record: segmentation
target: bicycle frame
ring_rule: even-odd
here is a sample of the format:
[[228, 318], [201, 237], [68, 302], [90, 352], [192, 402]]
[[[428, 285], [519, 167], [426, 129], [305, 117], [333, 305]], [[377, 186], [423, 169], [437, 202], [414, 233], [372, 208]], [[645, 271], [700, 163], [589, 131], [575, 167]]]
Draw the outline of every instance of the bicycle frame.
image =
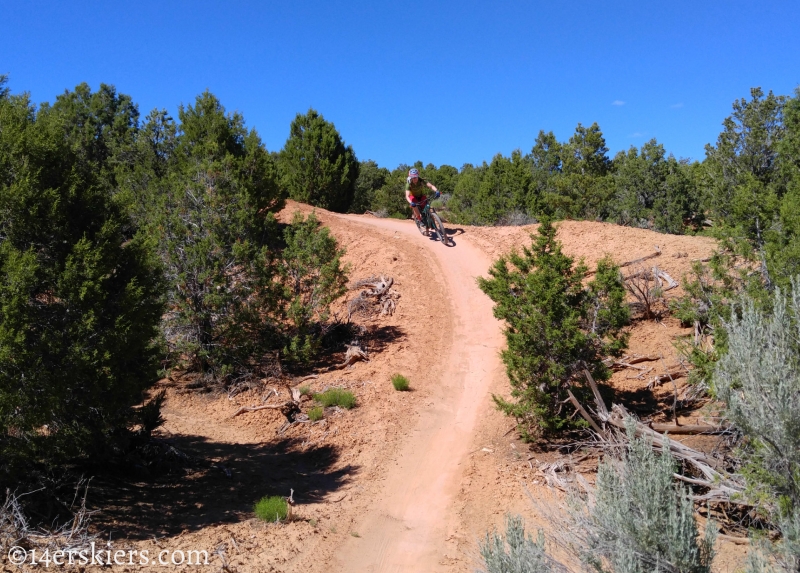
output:
[[[417, 205], [420, 213], [420, 220], [416, 222], [420, 232], [427, 235], [430, 231], [434, 231], [443, 245], [447, 246], [453, 243], [448, 237], [440, 218], [431, 204], [430, 199], [426, 197], [424, 203]], [[425, 229], [423, 232], [423, 224]]]

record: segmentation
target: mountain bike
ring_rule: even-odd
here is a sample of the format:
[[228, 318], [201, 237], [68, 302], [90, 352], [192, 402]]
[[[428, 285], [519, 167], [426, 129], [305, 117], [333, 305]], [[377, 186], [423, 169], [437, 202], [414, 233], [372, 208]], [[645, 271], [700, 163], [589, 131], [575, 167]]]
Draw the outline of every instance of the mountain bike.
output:
[[430, 236], [430, 230], [434, 231], [443, 245], [448, 246], [452, 245], [452, 239], [447, 235], [440, 217], [435, 211], [427, 197], [416, 204], [421, 214], [420, 220], [415, 220], [418, 230], [425, 236]]

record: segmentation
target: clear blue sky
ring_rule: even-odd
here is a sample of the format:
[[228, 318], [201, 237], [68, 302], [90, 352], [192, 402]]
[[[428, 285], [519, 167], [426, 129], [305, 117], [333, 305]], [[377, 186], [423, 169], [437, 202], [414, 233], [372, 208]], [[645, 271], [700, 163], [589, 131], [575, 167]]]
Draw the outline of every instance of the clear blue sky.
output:
[[362, 161], [371, 158], [388, 167], [417, 160], [458, 166], [489, 160], [498, 152], [529, 151], [540, 128], [554, 131], [559, 140], [567, 140], [578, 123], [599, 122], [612, 154], [655, 137], [677, 157], [704, 158], [704, 144], [714, 142], [734, 99], [748, 96], [751, 85], [789, 95], [800, 83], [800, 6], [797, 1], [572, 1], [568, 2], [448, 1], [401, 2], [363, 1], [231, 1], [45, 2], [0, 0], [0, 73], [9, 73], [12, 92], [29, 91], [34, 101], [52, 101], [56, 95], [84, 81], [96, 89], [102, 81], [133, 97], [143, 116], [156, 106], [174, 112], [208, 87], [228, 109], [242, 112], [249, 127], [255, 127], [270, 151], [282, 148], [294, 115], [313, 107], [334, 124]]

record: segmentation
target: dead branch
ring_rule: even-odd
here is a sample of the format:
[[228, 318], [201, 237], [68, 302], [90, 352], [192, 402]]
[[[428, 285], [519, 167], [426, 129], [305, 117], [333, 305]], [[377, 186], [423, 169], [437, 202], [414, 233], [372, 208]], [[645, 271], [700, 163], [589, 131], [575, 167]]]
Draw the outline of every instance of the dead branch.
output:
[[651, 254], [631, 261], [625, 262], [619, 265], [619, 268], [621, 268], [641, 263], [647, 260], [657, 257], [661, 255], [661, 250], [656, 244], [655, 248], [655, 252]]
[[636, 370], [641, 371], [647, 371], [649, 367], [642, 367], [636, 366], [630, 363], [620, 361], [616, 361], [612, 364], [612, 368], [619, 369], [623, 368], [627, 368]]
[[673, 381], [685, 377], [689, 374], [684, 370], [675, 370], [677, 371], [668, 372], [658, 375], [652, 378], [648, 382], [647, 389], [651, 390], [655, 387], [665, 382]]
[[[709, 491], [700, 496], [695, 496], [695, 501], [729, 502], [750, 505], [745, 502], [736, 500], [737, 496], [743, 492], [743, 486], [732, 480], [719, 469], [720, 461], [679, 442], [671, 440], [655, 429], [666, 425], [656, 425], [650, 427], [634, 419], [621, 404], [613, 404], [610, 413], [604, 403], [595, 382], [588, 371], [584, 370], [585, 376], [593, 392], [596, 403], [597, 415], [603, 424], [607, 423], [622, 430], [627, 430], [627, 420], [633, 420], [635, 435], [647, 437], [656, 451], [668, 451], [676, 459], [685, 463], [704, 476], [700, 478], [685, 478], [695, 480], [689, 483], [706, 487]], [[592, 420], [587, 411], [578, 401], [570, 391], [568, 391], [570, 400], [583, 417], [592, 425], [601, 441], [609, 445], [617, 445], [625, 438], [623, 433], [614, 433], [601, 430], [596, 422]], [[670, 433], [681, 433], [675, 428], [699, 429], [703, 432], [718, 431], [723, 429], [706, 426], [698, 427], [669, 425]]]
[[687, 435], [708, 434], [715, 434], [724, 433], [728, 429], [720, 426], [714, 426], [702, 424], [687, 425], [665, 424], [651, 423], [650, 426], [655, 432], [663, 433]]
[[596, 383], [588, 370], [584, 369], [583, 371], [593, 393], [596, 402], [597, 412], [600, 419], [604, 422], [608, 419], [609, 413], [597, 387]]
[[236, 417], [241, 414], [246, 413], [258, 411], [268, 409], [278, 409], [283, 407], [283, 404], [275, 404], [271, 405], [251, 406], [243, 406], [238, 409], [231, 417], [232, 418]]
[[659, 355], [646, 355], [644, 356], [635, 356], [631, 358], [625, 360], [630, 364], [636, 364], [647, 361], [655, 361], [663, 358]]
[[604, 434], [603, 430], [602, 430], [574, 396], [570, 389], [567, 392], [570, 400], [577, 410], [581, 415], [592, 427], [598, 434]]
[[297, 417], [300, 413], [300, 399], [301, 397], [299, 389], [292, 387], [286, 383], [286, 387], [290, 400], [280, 404], [269, 404], [253, 406], [244, 406], [238, 409], [231, 417], [231, 419], [241, 414], [268, 409], [275, 409], [280, 410], [282, 414], [286, 417], [288, 423], [291, 424], [295, 422]]

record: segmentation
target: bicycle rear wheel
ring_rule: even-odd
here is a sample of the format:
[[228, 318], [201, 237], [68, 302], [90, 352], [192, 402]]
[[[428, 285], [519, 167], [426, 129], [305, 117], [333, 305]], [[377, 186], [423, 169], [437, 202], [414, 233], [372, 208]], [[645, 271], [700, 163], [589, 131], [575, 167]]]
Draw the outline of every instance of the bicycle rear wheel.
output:
[[450, 240], [448, 236], [441, 220], [438, 214], [434, 213], [431, 216], [437, 234], [440, 240], [445, 246], [449, 246], [449, 242]]

